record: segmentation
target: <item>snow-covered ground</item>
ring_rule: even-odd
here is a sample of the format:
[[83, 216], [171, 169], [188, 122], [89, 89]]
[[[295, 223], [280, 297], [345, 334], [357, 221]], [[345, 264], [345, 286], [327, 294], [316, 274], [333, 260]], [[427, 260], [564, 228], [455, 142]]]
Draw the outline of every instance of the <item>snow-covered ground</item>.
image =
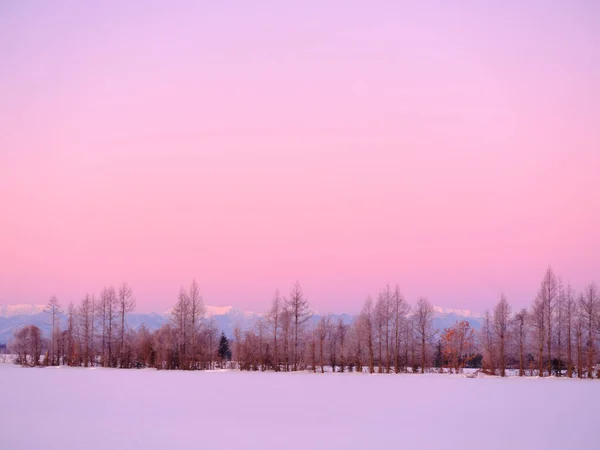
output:
[[541, 449], [600, 448], [599, 406], [600, 402], [600, 381], [584, 380], [488, 377], [469, 379], [459, 375], [396, 375], [283, 373], [201, 372], [68, 368], [23, 368], [9, 364], [0, 364], [0, 449], [85, 449], [337, 449], [399, 448], [410, 449]]

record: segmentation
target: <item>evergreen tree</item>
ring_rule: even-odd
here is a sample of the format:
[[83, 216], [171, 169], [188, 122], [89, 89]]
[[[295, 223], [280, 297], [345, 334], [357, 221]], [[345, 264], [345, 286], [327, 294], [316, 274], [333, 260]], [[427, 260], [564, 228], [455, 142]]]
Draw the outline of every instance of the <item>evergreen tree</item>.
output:
[[444, 364], [442, 341], [442, 339], [439, 339], [437, 343], [436, 348], [434, 359], [434, 365], [437, 369], [441, 370]]
[[227, 338], [224, 333], [225, 332], [222, 332], [219, 343], [218, 354], [219, 358], [222, 360], [226, 360], [230, 361], [232, 356], [232, 354], [229, 346], [229, 342]]

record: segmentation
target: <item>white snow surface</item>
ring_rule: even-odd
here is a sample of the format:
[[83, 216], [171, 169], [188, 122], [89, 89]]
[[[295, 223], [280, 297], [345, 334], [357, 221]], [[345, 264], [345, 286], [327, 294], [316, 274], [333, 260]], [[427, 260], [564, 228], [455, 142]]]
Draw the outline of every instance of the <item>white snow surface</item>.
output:
[[275, 373], [225, 371], [195, 372], [85, 368], [23, 368], [9, 364], [0, 364], [0, 384], [3, 388], [0, 406], [0, 449], [145, 449], [352, 449], [385, 448], [423, 449], [542, 449], [596, 448], [600, 438], [600, 428], [597, 423], [597, 409], [600, 402], [600, 383], [596, 380], [588, 380], [488, 377], [469, 379], [459, 375], [428, 374], [424, 375]]

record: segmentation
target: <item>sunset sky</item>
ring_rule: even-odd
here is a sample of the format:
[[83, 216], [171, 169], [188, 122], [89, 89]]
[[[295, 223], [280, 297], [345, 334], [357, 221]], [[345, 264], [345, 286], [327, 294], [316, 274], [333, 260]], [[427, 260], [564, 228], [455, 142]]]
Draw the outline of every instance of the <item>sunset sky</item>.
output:
[[387, 283], [398, 283], [411, 303], [421, 294], [437, 305], [483, 311], [497, 301], [502, 290], [515, 308], [529, 305], [549, 264], [578, 290], [600, 274], [600, 2], [584, 1], [434, 2], [321, 1], [287, 2], [33, 2], [10, 0], [0, 2], [0, 303], [45, 303], [53, 293], [65, 304], [112, 283], [130, 282], [141, 311], [162, 311], [174, 304], [179, 288], [197, 278], [206, 304], [265, 310], [277, 287], [285, 293], [299, 279], [312, 305], [323, 311], [357, 312], [368, 293], [375, 294]]

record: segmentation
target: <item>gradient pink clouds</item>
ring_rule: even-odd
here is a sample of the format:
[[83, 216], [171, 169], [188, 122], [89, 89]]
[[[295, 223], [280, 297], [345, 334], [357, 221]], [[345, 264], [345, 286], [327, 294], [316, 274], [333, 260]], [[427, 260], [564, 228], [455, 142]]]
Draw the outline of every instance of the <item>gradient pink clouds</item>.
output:
[[164, 310], [173, 302], [180, 286], [198, 278], [206, 303], [265, 309], [276, 287], [285, 292], [298, 278], [313, 304], [321, 310], [356, 311], [368, 293], [376, 293], [386, 282], [399, 283], [410, 300], [422, 294], [443, 306], [484, 310], [504, 291], [515, 306], [528, 305], [548, 263], [577, 288], [593, 279], [600, 281], [600, 83], [600, 8], [592, 2], [503, 3], [492, 8], [465, 1], [464, 5], [355, 2], [332, 3], [308, 2], [301, 7], [235, 5], [206, 7], [194, 2], [103, 3], [98, 6], [67, 1], [58, 5], [11, 3], [0, 5], [0, 221], [0, 302], [44, 302], [55, 292], [65, 303], [108, 284], [126, 280], [133, 286], [140, 310]]

